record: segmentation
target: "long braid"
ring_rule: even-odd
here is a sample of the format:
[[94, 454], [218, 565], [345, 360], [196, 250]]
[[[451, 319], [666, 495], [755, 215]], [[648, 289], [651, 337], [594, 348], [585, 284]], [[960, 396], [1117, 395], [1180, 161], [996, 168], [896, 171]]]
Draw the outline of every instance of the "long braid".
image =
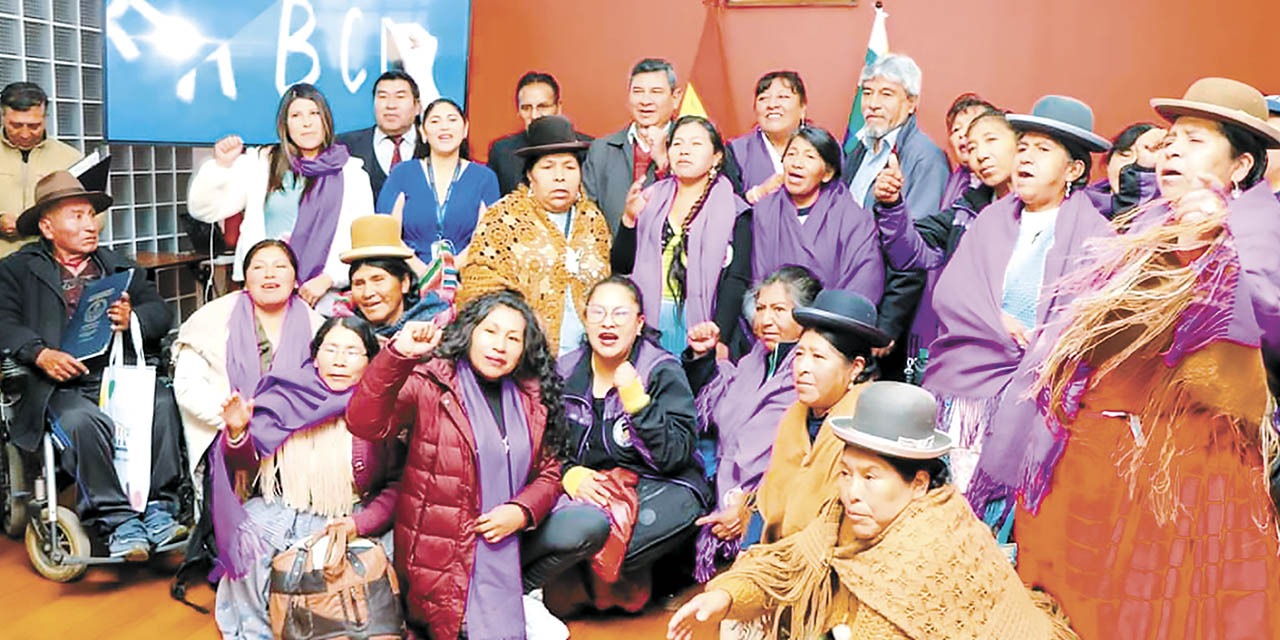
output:
[[683, 306], [686, 299], [687, 263], [688, 246], [691, 226], [703, 208], [719, 176], [718, 167], [713, 167], [710, 172], [704, 189], [684, 219], [682, 225], [682, 231], [673, 252], [672, 260], [668, 273], [668, 284], [674, 294], [678, 314], [683, 318]]

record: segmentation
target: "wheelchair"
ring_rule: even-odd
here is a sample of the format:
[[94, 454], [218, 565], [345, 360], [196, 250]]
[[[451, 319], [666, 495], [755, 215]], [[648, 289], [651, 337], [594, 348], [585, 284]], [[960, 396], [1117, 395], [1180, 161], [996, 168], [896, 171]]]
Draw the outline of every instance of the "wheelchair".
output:
[[[0, 352], [0, 440], [4, 454], [0, 459], [0, 493], [3, 499], [0, 509], [0, 526], [8, 537], [24, 540], [31, 565], [43, 578], [60, 583], [72, 582], [82, 577], [90, 566], [124, 564], [127, 560], [108, 555], [104, 540], [93, 541], [75, 511], [59, 503], [60, 486], [74, 483], [74, 479], [58, 466], [57, 454], [70, 445], [55, 419], [47, 418], [37, 452], [24, 451], [11, 442], [10, 432], [26, 381], [34, 373], [14, 360], [8, 352]], [[190, 522], [192, 494], [190, 487], [184, 484], [178, 518]], [[186, 549], [186, 538], [154, 549], [152, 559], [172, 551]], [[185, 444], [178, 447], [185, 459]]]

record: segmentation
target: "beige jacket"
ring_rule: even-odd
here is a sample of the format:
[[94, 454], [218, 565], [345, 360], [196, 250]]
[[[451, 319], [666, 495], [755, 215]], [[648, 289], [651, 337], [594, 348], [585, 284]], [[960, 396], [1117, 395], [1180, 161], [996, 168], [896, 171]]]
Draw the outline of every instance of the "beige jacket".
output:
[[[70, 145], [48, 137], [31, 150], [28, 161], [23, 163], [21, 151], [8, 140], [6, 136], [0, 135], [0, 213], [18, 215], [34, 204], [34, 191], [36, 183], [45, 176], [55, 171], [67, 169], [81, 158], [81, 153]], [[5, 257], [33, 239], [29, 236], [21, 237], [0, 237], [0, 257]]]

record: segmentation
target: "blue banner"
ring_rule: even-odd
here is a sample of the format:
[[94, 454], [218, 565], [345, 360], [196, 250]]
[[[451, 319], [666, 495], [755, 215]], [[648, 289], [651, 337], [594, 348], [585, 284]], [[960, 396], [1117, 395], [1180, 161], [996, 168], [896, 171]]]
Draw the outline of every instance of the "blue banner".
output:
[[107, 134], [110, 141], [207, 144], [233, 132], [253, 144], [276, 142], [275, 119], [279, 98], [290, 85], [300, 82], [314, 83], [330, 102], [337, 132], [373, 125], [372, 96], [374, 80], [387, 68], [404, 68], [420, 85], [423, 104], [441, 95], [464, 102], [470, 23], [470, 0], [109, 0], [106, 5]]

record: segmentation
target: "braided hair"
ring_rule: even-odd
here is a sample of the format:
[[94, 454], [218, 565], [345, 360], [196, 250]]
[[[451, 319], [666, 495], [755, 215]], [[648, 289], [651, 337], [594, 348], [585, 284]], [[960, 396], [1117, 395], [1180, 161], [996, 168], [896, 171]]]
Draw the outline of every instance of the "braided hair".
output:
[[703, 116], [687, 115], [677, 119], [668, 136], [667, 145], [670, 146], [677, 131], [686, 124], [695, 123], [704, 128], [708, 134], [713, 147], [713, 153], [721, 153], [721, 160], [711, 168], [703, 191], [683, 221], [681, 232], [675, 245], [671, 264], [667, 276], [667, 283], [674, 295], [678, 313], [683, 314], [682, 310], [686, 297], [688, 244], [691, 227], [704, 206], [709, 195], [720, 176], [724, 162], [725, 146], [719, 133], [713, 124]]

